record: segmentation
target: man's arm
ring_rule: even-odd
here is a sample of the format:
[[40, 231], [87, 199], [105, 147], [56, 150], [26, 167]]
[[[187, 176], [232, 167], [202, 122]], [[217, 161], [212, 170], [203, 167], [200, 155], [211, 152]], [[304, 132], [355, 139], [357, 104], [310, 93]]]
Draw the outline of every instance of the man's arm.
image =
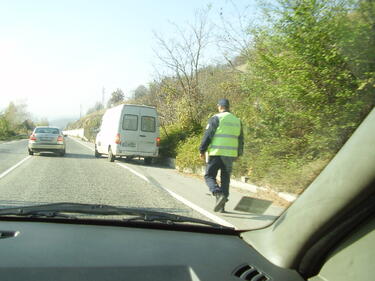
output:
[[244, 141], [243, 126], [241, 121], [241, 128], [240, 135], [238, 139], [238, 156], [242, 156], [243, 155], [244, 145]]
[[216, 130], [219, 125], [219, 119], [217, 116], [213, 116], [209, 121], [200, 146], [199, 149], [200, 153], [203, 154], [207, 151], [208, 147], [211, 142], [213, 137], [215, 134]]

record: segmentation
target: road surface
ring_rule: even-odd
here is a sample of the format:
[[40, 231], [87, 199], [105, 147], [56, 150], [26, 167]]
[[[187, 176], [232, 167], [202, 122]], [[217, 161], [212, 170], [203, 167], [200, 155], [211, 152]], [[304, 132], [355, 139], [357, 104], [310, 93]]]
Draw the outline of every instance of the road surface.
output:
[[[27, 140], [22, 140], [0, 143], [0, 206], [15, 206], [39, 203], [70, 202], [83, 203], [106, 204], [127, 207], [132, 207], [169, 212], [182, 215], [216, 222], [225, 225], [243, 229], [257, 228], [269, 223], [275, 218], [274, 214], [262, 216], [237, 212], [230, 212], [226, 214], [219, 214], [212, 211], [214, 200], [209, 194], [206, 187], [201, 179], [184, 176], [171, 169], [154, 166], [144, 166], [141, 161], [134, 161], [128, 162], [122, 160], [111, 163], [105, 158], [94, 158], [92, 144], [83, 142], [72, 138], [67, 138], [67, 154], [63, 157], [48, 153], [36, 154], [30, 157], [27, 153]], [[234, 198], [240, 199], [240, 195], [232, 194]]]

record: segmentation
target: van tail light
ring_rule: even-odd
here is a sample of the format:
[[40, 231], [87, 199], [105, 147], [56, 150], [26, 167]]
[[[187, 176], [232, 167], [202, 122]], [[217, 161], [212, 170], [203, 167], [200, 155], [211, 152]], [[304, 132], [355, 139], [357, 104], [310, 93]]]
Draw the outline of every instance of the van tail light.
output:
[[35, 134], [32, 134], [29, 139], [29, 140], [36, 141], [36, 137]]
[[116, 144], [120, 144], [121, 143], [121, 139], [120, 134], [117, 134], [115, 138], [115, 142]]
[[156, 140], [156, 146], [159, 147], [160, 145], [160, 137], [157, 137]]
[[57, 141], [59, 143], [63, 143], [63, 137], [62, 136], [58, 136]]

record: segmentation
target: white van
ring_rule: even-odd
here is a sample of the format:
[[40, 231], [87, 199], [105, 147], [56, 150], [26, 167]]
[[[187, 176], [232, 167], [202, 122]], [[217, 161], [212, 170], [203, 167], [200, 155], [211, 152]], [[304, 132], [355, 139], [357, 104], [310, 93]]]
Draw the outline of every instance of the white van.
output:
[[123, 104], [107, 110], [103, 116], [101, 126], [96, 138], [95, 145], [95, 156], [99, 157], [103, 154], [107, 154], [110, 162], [114, 161], [116, 157], [125, 157], [129, 158], [138, 157], [143, 157], [146, 164], [150, 164], [153, 158], [158, 157], [160, 139], [159, 134], [159, 123], [156, 109], [153, 107], [141, 105]]

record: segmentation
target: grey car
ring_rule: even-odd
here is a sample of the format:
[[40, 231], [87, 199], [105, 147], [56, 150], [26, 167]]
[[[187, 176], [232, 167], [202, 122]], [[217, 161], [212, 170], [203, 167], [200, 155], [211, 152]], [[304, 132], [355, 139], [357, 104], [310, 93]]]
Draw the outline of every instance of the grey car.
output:
[[29, 139], [28, 145], [28, 149], [29, 155], [33, 155], [36, 152], [53, 152], [58, 153], [60, 156], [64, 156], [66, 148], [64, 136], [58, 127], [52, 127], [40, 126], [35, 128]]

